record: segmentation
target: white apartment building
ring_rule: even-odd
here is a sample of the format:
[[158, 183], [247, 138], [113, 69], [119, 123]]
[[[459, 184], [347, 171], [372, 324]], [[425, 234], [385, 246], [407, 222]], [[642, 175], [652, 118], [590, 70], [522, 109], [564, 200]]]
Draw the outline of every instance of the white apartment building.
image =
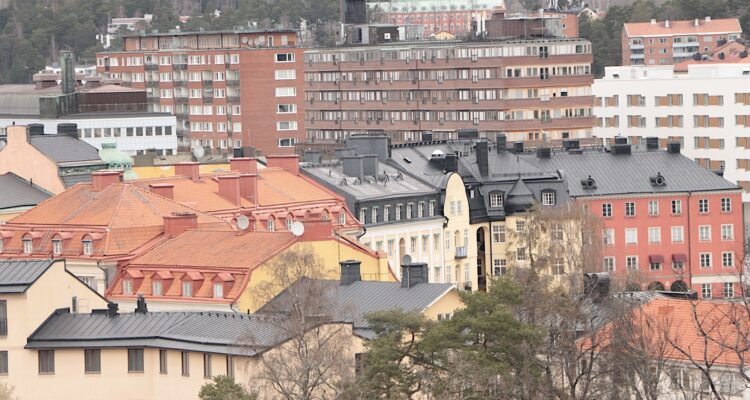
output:
[[148, 150], [153, 149], [160, 155], [172, 155], [177, 153], [178, 143], [176, 131], [176, 116], [165, 113], [94, 113], [90, 114], [73, 114], [62, 116], [56, 119], [46, 119], [33, 116], [11, 115], [0, 116], [0, 136], [5, 134], [5, 126], [16, 125], [43, 124], [45, 128], [45, 134], [57, 134], [57, 124], [72, 123], [77, 124], [78, 137], [82, 140], [100, 150], [103, 143], [116, 143], [117, 149], [131, 156], [144, 153]]
[[743, 201], [750, 202], [750, 146], [750, 59], [743, 59], [736, 63], [690, 64], [686, 73], [675, 72], [673, 66], [658, 66], [654, 67], [634, 66], [606, 67], [604, 78], [595, 80], [592, 91], [595, 98], [594, 114], [597, 118], [594, 135], [606, 141], [618, 135], [627, 136], [631, 143], [638, 144], [644, 137], [658, 137], [660, 147], [664, 147], [669, 139], [682, 142], [682, 153], [711, 170], [723, 171], [724, 177], [744, 188]]

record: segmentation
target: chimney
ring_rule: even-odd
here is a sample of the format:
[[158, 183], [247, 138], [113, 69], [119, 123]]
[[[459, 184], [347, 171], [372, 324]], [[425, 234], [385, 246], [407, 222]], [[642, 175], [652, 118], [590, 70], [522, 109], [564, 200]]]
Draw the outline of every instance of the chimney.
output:
[[385, 162], [391, 157], [390, 138], [384, 134], [364, 134], [362, 135], [353, 135], [347, 138], [346, 144], [356, 150], [356, 154], [376, 154], [378, 158], [381, 162]]
[[57, 125], [57, 135], [65, 135], [74, 138], [78, 138], [77, 124], [73, 123], [61, 123]]
[[428, 283], [427, 267], [427, 263], [413, 263], [402, 265], [401, 288], [409, 288], [413, 287], [418, 284], [423, 283]]
[[110, 317], [114, 317], [118, 315], [118, 304], [113, 302], [108, 302], [107, 305], [107, 316]]
[[497, 134], [496, 137], [496, 149], [497, 153], [505, 152], [506, 151], [507, 143], [507, 138], [505, 134]]
[[362, 170], [364, 176], [368, 176], [377, 177], [378, 173], [378, 160], [377, 155], [371, 154], [373, 155], [362, 155]]
[[197, 228], [197, 215], [192, 212], [174, 212], [170, 215], [164, 216], [164, 233], [170, 237], [174, 237], [188, 230], [195, 229]]
[[360, 184], [364, 179], [364, 162], [362, 156], [345, 156], [341, 158], [342, 163], [342, 167], [344, 175], [351, 177], [356, 177], [360, 179]]
[[675, 141], [670, 141], [667, 145], [667, 149], [668, 153], [675, 154], [680, 154], [681, 150], [681, 146], [679, 142]]
[[537, 158], [544, 159], [549, 159], [551, 156], [551, 149], [548, 147], [540, 147], [536, 149], [536, 152]]
[[296, 155], [268, 155], [267, 158], [267, 166], [270, 168], [280, 168], [285, 170], [296, 175], [299, 173], [299, 157]]
[[174, 200], [174, 184], [149, 184], [149, 188], [151, 192], [158, 195], [169, 199]]
[[322, 152], [319, 150], [306, 150], [304, 153], [304, 161], [311, 164], [320, 164], [322, 160]]
[[118, 170], [100, 170], [91, 173], [92, 181], [92, 185], [91, 190], [94, 192], [100, 192], [112, 185], [123, 181], [123, 172]]
[[28, 124], [27, 127], [28, 136], [43, 135], [45, 134], [44, 129], [45, 131], [45, 127], [43, 124], [35, 123], [31, 123], [33, 124]]
[[251, 201], [252, 203], [257, 204], [258, 184], [258, 174], [252, 174], [244, 173], [239, 175], [239, 182], [240, 196]]
[[705, 22], [711, 22], [711, 16], [706, 16], [705, 18]]
[[695, 27], [699, 27], [699, 19], [696, 18], [694, 21], [694, 25]]
[[669, 20], [665, 20], [665, 28], [670, 28], [670, 24]]
[[458, 155], [454, 153], [450, 153], [445, 155], [445, 171], [450, 173], [451, 172], [458, 172]]
[[73, 55], [71, 51], [61, 51], [60, 54], [61, 78], [61, 84], [62, 94], [70, 94], [76, 92], [76, 83], [75, 68], [73, 59]]
[[483, 140], [481, 141], [477, 141], [475, 145], [476, 153], [476, 160], [480, 175], [484, 177], [488, 176], [489, 169], [488, 160], [488, 142]]
[[611, 154], [616, 155], [630, 155], [632, 149], [630, 144], [614, 144], [610, 146], [610, 150]]
[[520, 141], [518, 142], [514, 142], [513, 145], [513, 149], [515, 153], [523, 153], [524, 151], [524, 143]]
[[351, 284], [356, 282], [361, 281], [361, 262], [357, 260], [346, 260], [340, 262], [341, 278], [340, 285], [345, 286], [351, 285]]
[[200, 174], [200, 164], [197, 162], [183, 162], [175, 164], [175, 175], [189, 178], [195, 181], [199, 180]]
[[148, 311], [147, 304], [143, 295], [139, 294], [137, 298], [137, 302], [136, 307], [134, 311], [134, 313], [139, 314], [144, 314], [148, 313]]
[[656, 24], [656, 19], [651, 19], [650, 22], [653, 26], [654, 25]]
[[421, 134], [421, 141], [432, 141], [433, 139], [433, 132], [429, 131], [423, 131]]
[[356, 149], [352, 148], [340, 148], [334, 150], [336, 159], [340, 160], [344, 157], [356, 156]]
[[228, 175], [224, 176], [218, 176], [219, 195], [228, 200], [238, 207], [241, 203], [240, 176], [236, 175]]
[[234, 158], [230, 159], [230, 170], [249, 174], [257, 174], [257, 159], [253, 158], [241, 157], [243, 158]]
[[646, 146], [647, 150], [657, 150], [659, 147], [659, 141], [658, 137], [646, 137]]

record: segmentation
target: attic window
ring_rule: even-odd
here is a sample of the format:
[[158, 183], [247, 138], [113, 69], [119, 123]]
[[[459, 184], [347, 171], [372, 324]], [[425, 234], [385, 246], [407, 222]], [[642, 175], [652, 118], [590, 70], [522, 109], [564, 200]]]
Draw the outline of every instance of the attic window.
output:
[[89, 238], [84, 238], [82, 241], [82, 247], [83, 255], [92, 255], [93, 251], [93, 243], [91, 239]]
[[493, 192], [495, 193], [490, 193], [489, 197], [490, 205], [491, 208], [502, 208], [504, 204], [503, 198], [503, 194], [499, 192]]
[[33, 253], [33, 241], [31, 237], [29, 236], [24, 236], [22, 240], [23, 247], [23, 251], [25, 254], [29, 254]]
[[133, 289], [132, 280], [130, 279], [125, 279], [122, 281], [123, 287], [123, 294], [128, 295], [134, 294], [133, 293]]
[[223, 298], [224, 296], [223, 291], [224, 293], [224, 284], [220, 282], [218, 282], [213, 284], [213, 298]]
[[163, 293], [163, 284], [161, 279], [157, 279], [159, 280], [153, 280], [152, 283], [152, 295], [157, 296], [161, 296]]
[[665, 178], [659, 173], [658, 172], [656, 176], [653, 176], [649, 178], [652, 186], [665, 186], [666, 184]]
[[62, 252], [63, 248], [62, 244], [62, 240], [58, 237], [56, 237], [56, 238], [52, 240], [52, 245], [53, 255], [60, 255]]
[[581, 182], [583, 189], [596, 189], [596, 183], [594, 179], [589, 175], [587, 179], [581, 180]]

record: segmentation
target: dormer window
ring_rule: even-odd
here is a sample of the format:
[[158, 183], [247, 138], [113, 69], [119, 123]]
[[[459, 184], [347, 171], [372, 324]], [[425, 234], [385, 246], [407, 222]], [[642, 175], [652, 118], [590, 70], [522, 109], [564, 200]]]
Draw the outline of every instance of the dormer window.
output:
[[87, 238], [87, 239], [82, 240], [82, 249], [83, 255], [85, 255], [89, 256], [93, 254], [93, 244], [92, 240]]
[[26, 236], [22, 239], [23, 251], [25, 254], [29, 254], [33, 253], [33, 240], [30, 236]]
[[60, 255], [62, 252], [63, 244], [62, 246], [62, 241], [60, 238], [56, 238], [52, 240], [52, 245], [53, 255]]
[[267, 221], [267, 229], [270, 233], [271, 232], [275, 231], [275, 221], [273, 217], [269, 217], [269, 218]]
[[223, 298], [224, 296], [224, 284], [219, 282], [213, 284], [213, 298]]
[[327, 210], [323, 210], [322, 215], [322, 219], [325, 220], [329, 220], [330, 218], [329, 212]]
[[122, 281], [123, 289], [123, 294], [128, 295], [134, 294], [133, 293], [133, 284], [131, 279], [125, 279]]
[[291, 214], [287, 216], [285, 220], [286, 224], [286, 227], [287, 231], [291, 231], [292, 229], [293, 218]]
[[163, 287], [162, 280], [156, 280], [152, 281], [152, 295], [156, 296], [160, 296], [163, 295]]
[[192, 297], [193, 295], [193, 282], [188, 281], [184, 281], [183, 283], [182, 281], [182, 296], [185, 297]]
[[496, 193], [490, 193], [489, 197], [490, 203], [490, 207], [493, 208], [503, 208], [504, 203], [503, 194], [498, 192], [494, 192]]
[[1, 254], [4, 250], [4, 240], [1, 236], [0, 238], [0, 252]]
[[339, 212], [339, 224], [341, 225], [345, 225], [346, 223], [346, 213], [342, 210], [343, 211]]
[[542, 206], [552, 206], [556, 205], [556, 193], [554, 190], [550, 190], [546, 189], [548, 190], [543, 190], [541, 194], [542, 200]]

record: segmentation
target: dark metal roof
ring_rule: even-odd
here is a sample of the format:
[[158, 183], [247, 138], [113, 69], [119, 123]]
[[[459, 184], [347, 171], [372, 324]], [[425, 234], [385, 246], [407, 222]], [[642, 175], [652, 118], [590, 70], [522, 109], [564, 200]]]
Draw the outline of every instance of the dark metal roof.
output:
[[34, 206], [50, 197], [52, 194], [12, 173], [8, 173], [0, 175], [0, 209], [28, 206]]
[[30, 135], [29, 140], [30, 144], [36, 148], [46, 156], [57, 163], [64, 163], [89, 161], [101, 163], [102, 162], [95, 147], [85, 142], [66, 135]]
[[23, 293], [56, 261], [52, 260], [0, 260], [0, 293], [6, 294], [11, 293]]
[[71, 313], [66, 309], [61, 309], [52, 314], [28, 339], [26, 348], [70, 348], [93, 347], [154, 347], [190, 351], [240, 355], [255, 355], [288, 339], [291, 331], [285, 318], [276, 316], [217, 312], [159, 312], [118, 314], [110, 317], [104, 312], [93, 312], [89, 314], [79, 314]]
[[[339, 280], [315, 280], [305, 279], [294, 284], [296, 285], [309, 284], [321, 285], [313, 291], [323, 293], [329, 297], [320, 302], [321, 308], [320, 312], [333, 320], [353, 323], [358, 334], [370, 339], [373, 335], [365, 318], [368, 313], [398, 309], [408, 312], [421, 312], [456, 287], [452, 284], [430, 283], [417, 284], [409, 288], [402, 288], [400, 282], [362, 281], [355, 282], [349, 285], [341, 285]], [[287, 296], [292, 288], [286, 290], [261, 308], [260, 313], [269, 313], [288, 312], [291, 305]]]
[[78, 183], [88, 183], [92, 181], [91, 174], [82, 174], [80, 175], [70, 175], [62, 176], [61, 179], [65, 187], [68, 188], [73, 186]]

